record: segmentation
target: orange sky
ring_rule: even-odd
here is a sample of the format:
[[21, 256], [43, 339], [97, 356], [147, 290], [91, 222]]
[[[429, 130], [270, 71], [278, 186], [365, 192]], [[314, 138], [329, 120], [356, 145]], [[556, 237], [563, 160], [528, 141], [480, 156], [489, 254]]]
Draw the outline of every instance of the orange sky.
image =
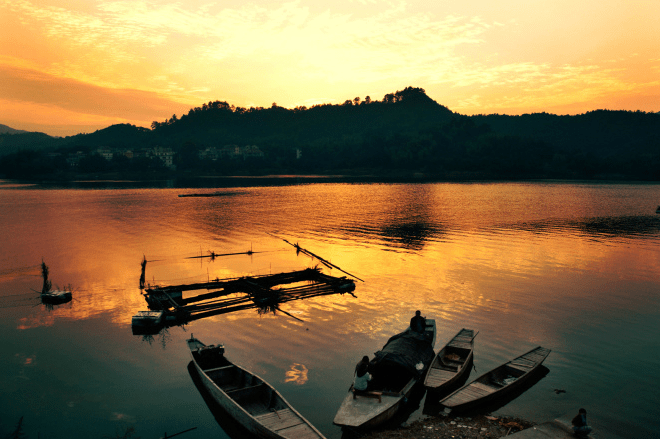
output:
[[318, 103], [340, 103], [356, 97], [377, 99], [408, 86], [423, 87], [431, 98], [460, 114], [498, 113], [519, 114], [544, 111], [559, 114], [576, 114], [597, 109], [660, 111], [660, 0], [567, 0], [533, 1], [528, 0], [400, 1], [353, 0], [276, 2], [259, 0], [253, 2], [192, 0], [180, 3], [160, 0], [0, 0], [0, 125], [57, 135], [71, 135], [125, 122], [145, 127], [215, 99], [239, 106], [269, 106], [274, 102], [287, 108]]

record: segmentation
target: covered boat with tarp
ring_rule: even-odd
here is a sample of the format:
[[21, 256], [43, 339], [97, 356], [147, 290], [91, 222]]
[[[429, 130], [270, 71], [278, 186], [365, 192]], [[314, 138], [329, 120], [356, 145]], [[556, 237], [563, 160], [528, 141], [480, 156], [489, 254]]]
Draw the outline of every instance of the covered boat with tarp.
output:
[[336, 425], [354, 428], [369, 428], [374, 427], [390, 419], [403, 405], [409, 396], [415, 384], [424, 379], [425, 373], [434, 358], [435, 330], [435, 320], [426, 318], [426, 327], [424, 333], [414, 332], [409, 328], [405, 331], [390, 338], [380, 351], [375, 353], [374, 357], [369, 364], [369, 372], [372, 378], [366, 391], [357, 391], [351, 386], [334, 419]]

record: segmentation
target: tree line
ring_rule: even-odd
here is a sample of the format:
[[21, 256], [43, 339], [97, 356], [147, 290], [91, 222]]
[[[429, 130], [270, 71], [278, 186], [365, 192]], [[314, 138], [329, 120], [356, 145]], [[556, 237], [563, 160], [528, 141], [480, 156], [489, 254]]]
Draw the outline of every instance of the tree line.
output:
[[[599, 110], [576, 116], [560, 116], [543, 113], [519, 116], [493, 115], [464, 116], [453, 112], [429, 98], [422, 88], [408, 87], [377, 100], [356, 97], [341, 104], [325, 104], [287, 109], [279, 106], [243, 108], [220, 101], [213, 101], [191, 109], [187, 114], [153, 122], [150, 129], [119, 124], [90, 134], [60, 139], [49, 150], [69, 151], [84, 148], [90, 151], [97, 147], [135, 147], [158, 146], [172, 148], [177, 171], [160, 170], [157, 163], [138, 163], [125, 161], [84, 163], [87, 172], [96, 165], [96, 172], [149, 172], [228, 175], [335, 173], [388, 175], [422, 173], [436, 179], [534, 179], [538, 178], [660, 180], [660, 113]], [[57, 164], [24, 151], [0, 157], [0, 173], [15, 178], [45, 174]], [[257, 145], [265, 157], [208, 159], [199, 153], [209, 148], [220, 148], [227, 145]], [[5, 135], [0, 135], [0, 148]]]

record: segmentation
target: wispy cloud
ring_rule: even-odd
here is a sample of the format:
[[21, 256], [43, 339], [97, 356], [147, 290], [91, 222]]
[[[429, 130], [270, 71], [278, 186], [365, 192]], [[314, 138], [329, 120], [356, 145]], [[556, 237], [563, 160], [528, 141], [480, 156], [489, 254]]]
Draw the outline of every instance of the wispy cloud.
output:
[[[476, 108], [519, 108], [596, 99], [619, 94], [657, 94], [657, 83], [632, 75], [631, 58], [638, 64], [650, 50], [604, 51], [606, 58], [586, 47], [581, 56], [565, 57], [571, 47], [555, 48], [554, 56], [543, 56], [544, 47], [536, 47], [536, 41], [544, 44], [555, 29], [548, 27], [547, 33], [536, 33], [531, 19], [523, 13], [494, 14], [491, 8], [462, 8], [442, 2], [430, 5], [401, 0], [347, 0], [328, 3], [297, 0], [281, 3], [259, 0], [248, 3], [199, 1], [185, 3], [160, 0], [81, 2], [22, 0], [0, 0], [0, 14], [8, 16], [18, 45], [0, 48], [0, 82], [6, 75], [14, 90], [0, 84], [1, 99], [59, 106], [66, 110], [115, 117], [121, 112], [129, 112], [131, 118], [145, 118], [150, 111], [163, 114], [180, 113], [181, 103], [191, 106], [212, 99], [230, 100], [237, 105], [265, 105], [272, 99], [284, 105], [330, 97], [325, 102], [350, 98], [343, 93], [386, 93], [407, 85], [422, 86], [438, 101], [457, 111], [477, 112]], [[655, 75], [659, 69], [657, 59], [648, 61], [647, 76]], [[532, 43], [524, 40], [530, 32], [537, 38]], [[21, 35], [31, 42], [24, 50]]]

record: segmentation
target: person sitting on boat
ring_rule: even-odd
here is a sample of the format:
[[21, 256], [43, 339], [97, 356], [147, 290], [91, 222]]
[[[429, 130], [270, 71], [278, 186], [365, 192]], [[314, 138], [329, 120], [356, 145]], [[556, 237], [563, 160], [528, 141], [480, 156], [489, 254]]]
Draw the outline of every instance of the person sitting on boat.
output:
[[411, 330], [422, 334], [425, 332], [426, 324], [426, 318], [422, 316], [421, 315], [421, 311], [417, 310], [415, 313], [415, 316], [412, 317], [410, 321], [410, 326]]
[[580, 408], [578, 414], [572, 420], [573, 430], [576, 436], [581, 437], [586, 437], [592, 431], [591, 427], [587, 425], [586, 415], [586, 411], [584, 408]]
[[371, 374], [368, 372], [369, 360], [368, 356], [364, 356], [357, 364], [355, 370], [355, 376], [354, 380], [353, 387], [356, 391], [366, 391], [368, 387], [369, 383], [371, 379]]

